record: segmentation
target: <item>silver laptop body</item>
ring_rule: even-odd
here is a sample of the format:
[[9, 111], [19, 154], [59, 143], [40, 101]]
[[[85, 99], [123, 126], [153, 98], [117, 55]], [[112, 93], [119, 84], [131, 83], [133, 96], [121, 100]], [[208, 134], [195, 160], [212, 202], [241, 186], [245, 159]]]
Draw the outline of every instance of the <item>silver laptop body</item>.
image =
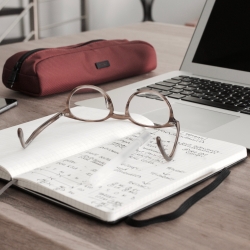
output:
[[[237, 86], [246, 93], [250, 92], [250, 34], [249, 30], [250, 22], [250, 16], [248, 13], [250, 9], [250, 5], [249, 1], [241, 0], [207, 0], [196, 29], [179, 71], [171, 72], [138, 82], [108, 92], [113, 102], [116, 111], [124, 112], [126, 103], [129, 96], [138, 89], [160, 82], [175, 78], [178, 83], [179, 76], [189, 78], [207, 80], [215, 83], [217, 82], [237, 88]], [[210, 106], [211, 102], [198, 97], [194, 97], [195, 101], [194, 103], [192, 95], [185, 97], [187, 100], [172, 98], [170, 94], [167, 97], [171, 104], [174, 111], [174, 116], [180, 121], [181, 129], [193, 133], [203, 136], [222, 140], [242, 145], [250, 149], [250, 105], [246, 105], [241, 109], [239, 104], [234, 105], [233, 110], [222, 107], [220, 103]], [[146, 106], [138, 104], [138, 108], [137, 112], [149, 117], [156, 116], [158, 120], [162, 111], [158, 100], [150, 100], [150, 105]], [[99, 106], [99, 99], [90, 99], [77, 104], [95, 107]], [[239, 103], [247, 103], [247, 97], [244, 97]], [[243, 92], [239, 92], [237, 96], [240, 99]], [[206, 104], [199, 104], [201, 99]]]

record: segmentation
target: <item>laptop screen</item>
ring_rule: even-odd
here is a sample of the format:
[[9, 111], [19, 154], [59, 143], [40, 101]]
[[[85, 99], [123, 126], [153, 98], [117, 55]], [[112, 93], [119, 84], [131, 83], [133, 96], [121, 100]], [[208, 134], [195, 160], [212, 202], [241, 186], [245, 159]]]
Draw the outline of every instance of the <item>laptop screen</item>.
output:
[[193, 63], [213, 66], [250, 72], [250, 34], [249, 30], [250, 24], [250, 1], [244, 0], [216, 0], [196, 51], [193, 58]]

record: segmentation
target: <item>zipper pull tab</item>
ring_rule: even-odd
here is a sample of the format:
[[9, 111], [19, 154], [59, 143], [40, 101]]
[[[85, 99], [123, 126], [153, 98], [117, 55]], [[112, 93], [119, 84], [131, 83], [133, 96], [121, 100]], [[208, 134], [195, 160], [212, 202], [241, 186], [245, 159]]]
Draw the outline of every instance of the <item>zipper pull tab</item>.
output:
[[9, 83], [11, 88], [12, 88], [15, 82], [16, 78], [21, 66], [21, 63], [19, 62], [17, 62], [16, 65], [15, 65], [13, 70], [8, 80], [8, 84]]

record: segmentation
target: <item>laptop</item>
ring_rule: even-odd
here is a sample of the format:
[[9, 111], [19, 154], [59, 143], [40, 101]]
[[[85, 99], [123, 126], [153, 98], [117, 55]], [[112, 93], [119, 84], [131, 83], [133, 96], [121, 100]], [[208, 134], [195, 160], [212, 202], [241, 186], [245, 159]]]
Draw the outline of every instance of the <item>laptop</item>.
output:
[[[207, 0], [193, 36], [179, 71], [171, 72], [125, 86], [108, 92], [113, 102], [115, 110], [124, 113], [125, 107], [128, 97], [138, 89], [145, 88], [154, 89], [160, 91], [162, 86], [164, 92], [172, 106], [175, 118], [180, 121], [181, 130], [197, 134], [203, 136], [222, 140], [242, 145], [250, 149], [250, 38], [249, 32], [250, 20], [250, 16], [248, 12], [250, 9], [250, 2], [243, 0]], [[138, 102], [137, 112], [147, 117], [154, 117], [159, 120], [163, 111], [159, 105], [160, 101], [156, 99], [152, 99], [149, 106], [142, 105]], [[89, 105], [94, 107], [98, 107], [98, 99], [92, 99], [81, 102], [81, 105]]]

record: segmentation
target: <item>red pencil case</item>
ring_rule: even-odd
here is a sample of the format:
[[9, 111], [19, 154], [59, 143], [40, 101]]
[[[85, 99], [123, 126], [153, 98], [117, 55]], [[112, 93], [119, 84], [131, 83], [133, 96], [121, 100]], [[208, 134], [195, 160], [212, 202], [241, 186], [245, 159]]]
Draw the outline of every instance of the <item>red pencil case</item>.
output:
[[146, 42], [142, 41], [114, 40], [94, 40], [84, 43], [70, 46], [54, 48], [37, 49], [29, 51], [23, 51], [15, 54], [6, 60], [3, 70], [2, 81], [7, 88], [27, 94], [35, 96], [44, 96], [72, 90], [76, 86], [87, 84], [97, 85], [98, 84], [129, 77], [149, 72], [156, 68], [157, 63], [156, 58], [156, 54], [153, 46]]

